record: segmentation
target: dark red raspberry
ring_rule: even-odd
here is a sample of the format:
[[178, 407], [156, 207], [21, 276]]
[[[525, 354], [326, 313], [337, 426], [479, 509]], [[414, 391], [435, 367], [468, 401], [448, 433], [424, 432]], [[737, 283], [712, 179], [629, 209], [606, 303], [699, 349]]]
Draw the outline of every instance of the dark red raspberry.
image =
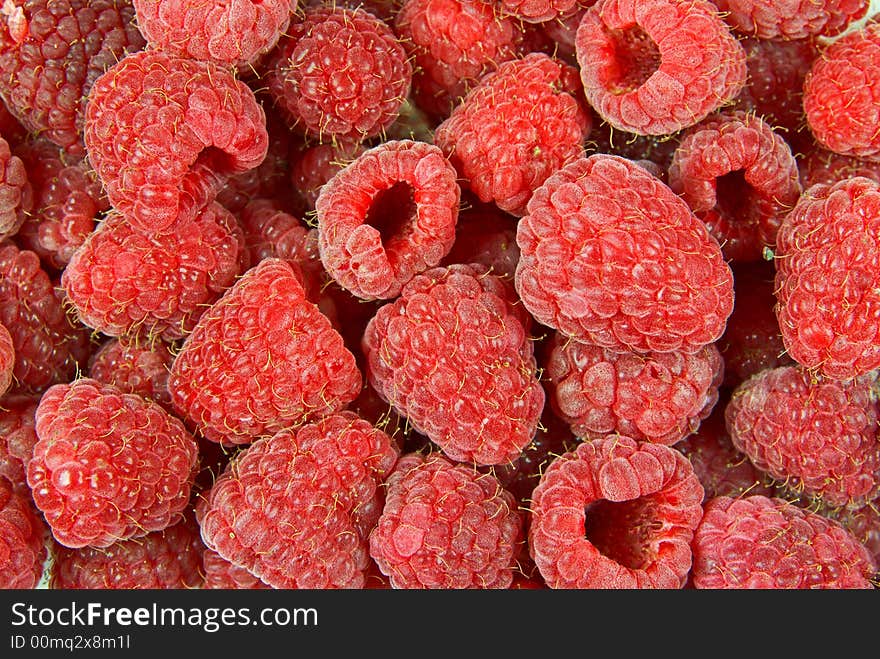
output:
[[248, 252], [248, 259], [251, 264], [255, 265], [265, 258], [281, 258], [301, 266], [314, 262], [316, 268], [322, 268], [315, 243], [314, 254], [311, 249], [309, 233], [310, 229], [298, 218], [280, 209], [277, 203], [271, 198], [260, 197], [252, 199], [240, 212], [239, 218]]
[[644, 135], [670, 134], [697, 123], [739, 94], [747, 79], [746, 53], [719, 14], [717, 8], [706, 0], [600, 0], [584, 14], [576, 35], [576, 54], [586, 99], [603, 119], [619, 130]]
[[380, 483], [398, 460], [397, 448], [391, 438], [352, 412], [343, 412], [255, 441], [236, 456], [199, 505], [198, 515], [203, 539], [211, 550], [275, 588], [363, 588], [368, 565], [367, 538], [382, 508]]
[[871, 4], [869, 0], [792, 0], [784, 2], [767, 2], [763, 0], [713, 0], [725, 19], [737, 32], [763, 40], [788, 41], [816, 36], [833, 37], [845, 31], [849, 25], [865, 16]]
[[535, 193], [517, 227], [517, 242], [521, 251], [516, 274], [516, 288], [526, 309], [539, 322], [577, 340], [618, 351], [694, 353], [720, 337], [733, 307], [733, 277], [719, 246], [706, 227], [671, 189], [642, 167], [626, 159], [605, 153], [578, 159], [556, 172]]
[[452, 248], [440, 264], [449, 265], [459, 263], [480, 263], [489, 267], [491, 273], [513, 283], [519, 255], [519, 248], [516, 242], [516, 218], [501, 211], [493, 205], [477, 203], [469, 206], [460, 212], [456, 228], [456, 236]]
[[14, 387], [17, 391], [34, 393], [41, 392], [53, 384], [69, 382], [85, 362], [90, 352], [89, 333], [86, 327], [70, 318], [65, 311], [63, 291], [41, 266], [39, 258], [34, 252], [20, 249], [8, 241], [0, 243], [0, 322], [9, 330], [15, 350]]
[[515, 215], [522, 215], [527, 201], [548, 176], [568, 162], [583, 154], [583, 143], [592, 128], [591, 119], [582, 102], [576, 69], [543, 53], [530, 53], [524, 57], [502, 63], [493, 71], [482, 77], [435, 132], [434, 141], [450, 159], [470, 190], [482, 202], [496, 204], [500, 209]]
[[594, 122], [597, 128], [591, 133], [587, 148], [587, 155], [600, 154], [617, 155], [631, 160], [644, 167], [651, 173], [665, 183], [667, 183], [667, 173], [674, 153], [679, 144], [681, 133], [657, 136], [651, 135], [639, 135], [622, 133], [609, 124], [604, 122], [596, 115]]
[[7, 140], [13, 149], [28, 139], [29, 133], [12, 114], [9, 109], [5, 100], [0, 96], [0, 136]]
[[18, 233], [26, 218], [33, 211], [33, 188], [25, 165], [17, 154], [13, 154], [7, 141], [0, 134], [0, 240], [10, 237]]
[[492, 474], [479, 472], [471, 466], [456, 463], [435, 453], [430, 455], [410, 454], [403, 457], [386, 481], [387, 498], [377, 525], [369, 539], [370, 555], [395, 589], [506, 589], [511, 585], [516, 567], [515, 560], [523, 538], [523, 521], [512, 494], [503, 489]]
[[201, 587], [203, 582], [202, 557], [204, 549], [197, 525], [188, 518], [166, 529], [149, 533], [142, 537], [118, 542], [104, 548], [86, 547], [75, 549], [58, 546], [54, 553], [49, 584], [50, 589], [74, 590], [79, 589], [120, 590], [151, 589], [187, 589]]
[[209, 60], [241, 69], [256, 62], [276, 45], [281, 35], [287, 29], [298, 0], [219, 0], [211, 2], [180, 2], [176, 0], [131, 0], [136, 11], [137, 25], [150, 47], [178, 56], [199, 60]]
[[835, 153], [816, 145], [800, 158], [799, 165], [799, 171], [803, 188], [806, 189], [818, 183], [832, 185], [844, 179], [859, 176], [869, 178], [880, 184], [880, 161], [871, 161]]
[[773, 248], [783, 216], [790, 211], [802, 193], [797, 162], [787, 142], [767, 123], [757, 116], [743, 111], [729, 111], [712, 115], [685, 132], [674, 154], [668, 173], [668, 185], [682, 197], [720, 243], [726, 259], [736, 261], [760, 260], [766, 248]]
[[130, 0], [8, 0], [0, 14], [0, 92], [10, 110], [31, 134], [39, 134], [76, 156], [84, 155], [83, 139], [84, 117], [88, 95], [96, 79], [127, 54], [141, 50], [146, 44], [134, 21], [135, 12]]
[[867, 178], [855, 177], [839, 181], [833, 185], [815, 185], [805, 191], [789, 214], [785, 216], [777, 235], [775, 289], [778, 302], [776, 309], [779, 326], [786, 349], [795, 361], [830, 378], [845, 379], [864, 374], [880, 366], [880, 328], [876, 320], [880, 310], [880, 184]]
[[119, 213], [113, 211], [75, 252], [61, 276], [61, 283], [74, 310], [83, 324], [109, 336], [137, 335], [174, 341], [190, 332], [201, 315], [231, 285], [242, 270], [244, 239], [240, 226], [227, 210], [214, 202], [199, 210], [192, 220], [181, 220], [171, 229], [147, 236], [134, 229], [131, 223]]
[[438, 147], [430, 144], [408, 140], [385, 142], [364, 152], [322, 186], [315, 204], [320, 255], [324, 267], [339, 285], [361, 299], [389, 299], [399, 295], [403, 286], [419, 273], [436, 266], [452, 247], [459, 210], [460, 191], [455, 170]]
[[47, 555], [46, 540], [48, 533], [44, 522], [34, 509], [32, 503], [27, 495], [16, 490], [4, 476], [0, 475], [0, 590], [21, 589], [35, 589], [42, 576]]
[[255, 168], [265, 159], [268, 148], [266, 117], [252, 90], [229, 71], [212, 63], [171, 56], [161, 52], [150, 50], [127, 55], [96, 80], [89, 95], [85, 119], [85, 142], [89, 160], [103, 183], [110, 201], [139, 231], [154, 232], [166, 229], [176, 222], [192, 220], [217, 194], [229, 176]]
[[307, 8], [300, 19], [294, 21], [265, 63], [265, 83], [276, 104], [288, 114], [291, 126], [298, 132], [326, 141], [334, 139], [363, 140], [380, 134], [394, 122], [411, 88], [412, 68], [405, 51], [390, 26], [366, 10], [329, 5]]
[[175, 355], [170, 344], [157, 339], [151, 342], [133, 337], [127, 336], [120, 338], [112, 338], [105, 341], [102, 346], [93, 353], [89, 361], [88, 376], [104, 384], [114, 385], [126, 393], [135, 393], [153, 400], [169, 411], [172, 409], [168, 383], [171, 365]]
[[672, 445], [696, 430], [700, 423], [711, 411], [718, 400], [724, 369], [722, 357], [715, 344], [709, 344], [692, 354], [677, 352], [655, 353], [616, 352], [596, 346], [576, 341], [555, 333], [545, 369], [552, 386], [552, 402], [557, 413], [570, 424], [574, 434], [584, 439], [596, 439], [615, 433], [629, 436], [637, 440]]
[[31, 498], [30, 491], [26, 478], [27, 466], [33, 454], [33, 448], [37, 441], [35, 426], [35, 413], [40, 399], [40, 395], [10, 395], [2, 398], [0, 402], [0, 477], [6, 477], [15, 489]]
[[340, 410], [355, 398], [362, 388], [362, 377], [353, 354], [345, 347], [342, 338], [316, 306], [307, 300], [303, 287], [292, 266], [282, 259], [267, 258], [245, 272], [227, 292], [202, 315], [192, 333], [188, 335], [174, 361], [169, 386], [174, 408], [205, 437], [213, 441], [230, 444], [247, 444], [261, 436], [268, 436], [290, 426], [306, 422]]
[[875, 500], [857, 508], [834, 508], [820, 507], [816, 509], [815, 505], [808, 501], [803, 502], [809, 510], [818, 512], [824, 516], [836, 521], [849, 531], [868, 551], [877, 565], [880, 566], [880, 501]]
[[807, 123], [815, 139], [826, 148], [837, 153], [880, 162], [880, 115], [877, 98], [880, 94], [880, 20], [871, 20], [861, 28], [839, 38], [823, 49], [820, 57], [816, 58], [805, 80], [803, 91], [803, 105]]
[[43, 512], [56, 540], [66, 547], [107, 547], [116, 542], [141, 537], [152, 531], [160, 531], [178, 522], [188, 505], [198, 459], [196, 441], [179, 420], [154, 402], [87, 378], [80, 378], [68, 384], [56, 384], [43, 394], [36, 412], [36, 430], [38, 437], [27, 475], [36, 505]]
[[877, 567], [866, 548], [838, 523], [797, 507], [781, 499], [754, 495], [741, 498], [717, 497], [706, 501], [704, 514], [694, 536], [692, 582], [696, 589], [874, 589], [870, 581]]
[[204, 582], [202, 588], [207, 589], [221, 589], [225, 590], [244, 589], [270, 589], [271, 587], [261, 581], [247, 570], [228, 561], [215, 551], [206, 548], [203, 555]]
[[336, 173], [349, 164], [365, 151], [366, 147], [360, 142], [351, 142], [338, 140], [334, 143], [328, 143], [316, 144], [304, 147], [294, 158], [291, 167], [290, 180], [297, 192], [303, 200], [307, 209], [313, 210], [321, 187], [331, 179]]
[[552, 19], [540, 23], [536, 26], [545, 34], [552, 44], [558, 57], [563, 58], [576, 66], [576, 33], [584, 14], [590, 6], [594, 5], [597, 0], [577, 0], [572, 9], [564, 12]]
[[746, 455], [757, 468], [779, 481], [781, 486], [830, 506], [857, 507], [877, 497], [880, 492], [880, 444], [877, 440], [878, 405], [874, 391], [876, 384], [873, 374], [842, 382], [822, 378], [816, 379], [802, 367], [790, 366], [764, 370], [742, 383], [733, 393], [725, 412], [727, 430], [735, 447]]
[[690, 544], [702, 514], [701, 502], [704, 493], [689, 461], [678, 450], [658, 444], [639, 442], [622, 435], [585, 442], [554, 460], [544, 472], [533, 494], [529, 544], [531, 555], [550, 588], [600, 588], [604, 589], [661, 588], [682, 588], [686, 582], [692, 559]]
[[535, 433], [546, 398], [538, 378], [527, 316], [517, 303], [511, 285], [478, 264], [458, 265], [431, 269], [413, 278], [396, 300], [381, 307], [366, 327], [362, 342], [369, 380], [378, 393], [417, 430], [439, 446], [453, 460], [487, 465], [502, 464], [517, 458]]

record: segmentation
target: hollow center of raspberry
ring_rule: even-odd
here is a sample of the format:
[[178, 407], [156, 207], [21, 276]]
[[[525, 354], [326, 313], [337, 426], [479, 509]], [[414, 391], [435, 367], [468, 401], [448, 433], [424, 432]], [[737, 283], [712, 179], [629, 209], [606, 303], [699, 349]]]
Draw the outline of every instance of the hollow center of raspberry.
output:
[[629, 569], [643, 569], [654, 559], [650, 551], [650, 541], [657, 529], [659, 523], [651, 513], [650, 500], [644, 497], [635, 500], [616, 502], [601, 500], [589, 504], [585, 510], [585, 538], [606, 557]]
[[736, 170], [719, 177], [716, 181], [716, 199], [715, 210], [725, 219], [732, 222], [743, 223], [753, 221], [755, 210], [753, 203], [753, 188], [745, 179], [743, 170]]
[[412, 186], [405, 182], [399, 182], [376, 194], [365, 216], [365, 223], [373, 227], [379, 231], [383, 245], [387, 246], [391, 239], [400, 237], [416, 216], [416, 205], [414, 199]]
[[613, 59], [613, 65], [610, 70], [609, 89], [612, 93], [619, 94], [628, 93], [642, 86], [659, 67], [661, 62], [660, 52], [658, 46], [648, 34], [638, 26], [634, 26], [621, 30], [614, 31], [611, 35], [614, 50]]

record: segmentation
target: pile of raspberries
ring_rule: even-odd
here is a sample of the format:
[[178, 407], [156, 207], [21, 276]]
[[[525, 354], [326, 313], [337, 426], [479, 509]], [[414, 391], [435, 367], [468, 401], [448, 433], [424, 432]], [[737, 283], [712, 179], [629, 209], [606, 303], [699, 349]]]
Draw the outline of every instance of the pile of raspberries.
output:
[[407, 589], [583, 589], [876, 588], [880, 576], [880, 6], [863, 0], [1, 0], [0, 34], [0, 588]]

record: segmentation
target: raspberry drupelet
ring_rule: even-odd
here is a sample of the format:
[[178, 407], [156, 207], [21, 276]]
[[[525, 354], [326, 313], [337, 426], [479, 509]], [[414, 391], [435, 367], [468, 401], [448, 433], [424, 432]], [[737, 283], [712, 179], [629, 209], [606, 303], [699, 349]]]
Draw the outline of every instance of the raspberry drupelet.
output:
[[33, 186], [30, 180], [26, 166], [17, 153], [13, 153], [8, 142], [0, 135], [0, 240], [16, 235], [33, 209]]
[[172, 344], [158, 339], [151, 342], [134, 336], [125, 336], [107, 339], [89, 358], [88, 376], [102, 383], [116, 386], [128, 393], [134, 393], [155, 401], [171, 412], [171, 403], [168, 385], [171, 364], [175, 355]]
[[36, 587], [42, 576], [47, 555], [46, 539], [48, 532], [45, 522], [35, 509], [29, 495], [17, 489], [0, 473], [0, 590], [19, 589], [32, 589]]

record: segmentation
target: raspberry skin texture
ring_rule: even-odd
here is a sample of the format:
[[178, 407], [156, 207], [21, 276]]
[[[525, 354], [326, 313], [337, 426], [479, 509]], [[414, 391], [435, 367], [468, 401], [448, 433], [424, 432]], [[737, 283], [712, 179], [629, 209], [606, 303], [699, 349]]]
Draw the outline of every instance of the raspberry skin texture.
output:
[[193, 219], [217, 194], [229, 177], [258, 167], [268, 154], [268, 137], [266, 116], [253, 91], [229, 71], [212, 63], [171, 56], [152, 49], [131, 54], [122, 59], [97, 79], [91, 89], [86, 107], [84, 139], [89, 161], [102, 181], [110, 203], [140, 231], [150, 233], [167, 229], [175, 223]]
[[674, 153], [668, 173], [668, 183], [671, 189], [683, 198], [721, 244], [723, 254], [728, 261], [756, 261], [762, 258], [765, 248], [773, 248], [782, 219], [793, 207], [802, 193], [797, 162], [788, 143], [766, 122], [759, 117], [739, 110], [713, 114], [697, 125], [687, 129]]
[[86, 547], [73, 549], [58, 545], [54, 553], [48, 589], [65, 590], [86, 590], [189, 589], [202, 587], [203, 581], [202, 556], [204, 548], [197, 525], [188, 518], [164, 530], [152, 532], [142, 537], [118, 542], [105, 548]]
[[206, 548], [203, 554], [204, 583], [201, 588], [208, 589], [234, 590], [243, 589], [270, 589], [270, 587], [247, 570], [228, 561], [215, 551]]
[[782, 499], [754, 495], [740, 498], [716, 497], [705, 502], [703, 517], [694, 536], [692, 582], [696, 589], [874, 589], [870, 580], [877, 566], [865, 547], [841, 525], [816, 513], [801, 509]]
[[412, 69], [405, 50], [390, 26], [366, 10], [336, 6], [307, 7], [301, 20], [294, 20], [266, 62], [263, 75], [270, 96], [286, 115], [292, 130], [321, 142], [343, 139], [362, 141], [380, 135], [395, 121], [411, 87]]
[[499, 209], [517, 216], [522, 215], [530, 195], [555, 171], [584, 153], [583, 143], [592, 128], [591, 117], [581, 101], [576, 69], [543, 53], [530, 53], [524, 57], [503, 62], [493, 71], [483, 76], [435, 131], [434, 142], [452, 162], [467, 188], [483, 203], [494, 203]]
[[880, 21], [871, 20], [864, 27], [841, 37], [823, 49], [820, 57], [816, 58], [805, 80], [803, 90], [803, 105], [807, 124], [816, 141], [826, 148], [840, 154], [880, 162]]
[[9, 241], [0, 242], [0, 322], [9, 330], [15, 350], [15, 361], [13, 390], [22, 393], [40, 393], [53, 384], [70, 381], [87, 360], [91, 348], [88, 329], [65, 313], [65, 298], [57, 283], [42, 267], [38, 255], [28, 250], [20, 249]]
[[850, 24], [866, 16], [871, 4], [869, 0], [803, 0], [784, 2], [767, 2], [759, 0], [712, 0], [723, 14], [726, 22], [739, 33], [763, 40], [787, 41], [807, 38], [815, 36], [834, 37], [845, 31]]
[[412, 454], [403, 457], [386, 482], [387, 494], [381, 517], [369, 538], [370, 554], [382, 573], [387, 576], [393, 589], [508, 589], [512, 583], [516, 566], [516, 557], [523, 539], [523, 520], [512, 494], [503, 488], [492, 474], [479, 472], [472, 467], [452, 461], [437, 453], [428, 455]]
[[880, 365], [880, 276], [880, 184], [868, 178], [852, 177], [830, 185], [817, 184], [806, 190], [790, 213], [785, 216], [778, 233], [774, 262], [776, 266], [775, 287], [777, 301], [776, 314], [784, 345], [792, 358], [800, 364], [830, 378], [847, 379], [867, 373]]
[[509, 15], [530, 23], [539, 23], [550, 22], [563, 16], [567, 13], [576, 10], [579, 5], [593, 4], [585, 0], [497, 0], [502, 16]]
[[365, 328], [361, 346], [366, 359], [368, 381], [385, 400], [419, 432], [431, 439], [451, 460], [488, 465], [504, 464], [517, 458], [535, 434], [546, 397], [539, 380], [532, 342], [529, 338], [530, 321], [516, 302], [511, 286], [479, 264], [461, 264], [432, 269], [413, 278], [397, 299], [381, 307]]
[[38, 134], [52, 141], [72, 155], [82, 157], [85, 153], [83, 134], [87, 97], [95, 80], [120, 59], [143, 48], [146, 43], [134, 23], [134, 10], [129, 0], [9, 0], [0, 19], [0, 68], [4, 73], [0, 82], [0, 93], [12, 113], [31, 134]]
[[551, 401], [558, 414], [569, 423], [574, 434], [583, 439], [596, 439], [615, 433], [629, 436], [639, 441], [650, 441], [670, 446], [696, 431], [701, 421], [711, 412], [719, 397], [719, 387], [723, 380], [724, 364], [718, 348], [712, 343], [693, 354], [676, 352], [658, 353], [617, 352], [572, 340], [555, 333], [545, 369], [552, 387]]
[[157, 339], [152, 342], [140, 341], [135, 337], [108, 338], [89, 358], [88, 376], [102, 383], [115, 386], [127, 393], [135, 393], [158, 403], [168, 411], [172, 411], [168, 382], [172, 362], [175, 356], [171, 344]]
[[48, 532], [42, 519], [36, 512], [27, 495], [16, 490], [6, 478], [0, 475], [0, 590], [20, 589], [24, 590], [36, 588], [42, 576], [47, 555], [46, 540]]
[[689, 461], [677, 450], [659, 444], [640, 442], [626, 436], [618, 435], [580, 443], [575, 449], [556, 458], [544, 472], [532, 496], [532, 517], [528, 536], [530, 553], [547, 585], [556, 589], [583, 589], [684, 588], [692, 562], [690, 543], [702, 515], [703, 490]]
[[12, 153], [9, 143], [0, 135], [0, 240], [16, 235], [25, 221], [27, 216], [33, 209], [33, 187], [29, 179], [25, 165], [19, 156]]
[[198, 60], [206, 60], [240, 69], [255, 63], [275, 46], [289, 25], [292, 15], [298, 4], [298, 0], [222, 0], [209, 3], [181, 3], [174, 0], [131, 0], [136, 12], [137, 24], [149, 47], [178, 56]]
[[9, 480], [14, 489], [30, 498], [31, 496], [26, 477], [27, 465], [33, 454], [33, 449], [38, 439], [35, 430], [35, 416], [40, 395], [14, 395], [4, 396], [0, 405], [0, 476]]
[[712, 4], [704, 0], [599, 0], [583, 16], [575, 37], [576, 56], [587, 101], [605, 121], [621, 131], [643, 135], [660, 135], [671, 134], [697, 123], [739, 94], [747, 80], [746, 53]]
[[185, 339], [172, 365], [169, 389], [175, 410], [209, 440], [226, 444], [247, 444], [262, 436], [270, 436], [285, 428], [304, 423], [341, 410], [358, 395], [362, 387], [362, 377], [354, 355], [345, 347], [342, 337], [315, 305], [307, 300], [303, 287], [292, 266], [282, 259], [267, 258], [245, 272], [227, 292], [202, 315], [193, 331]]
[[27, 478], [37, 507], [42, 511], [55, 539], [68, 548], [94, 547], [100, 548], [165, 529], [179, 521], [188, 505], [198, 462], [198, 447], [195, 439], [178, 419], [153, 402], [88, 378], [80, 378], [68, 384], [56, 384], [43, 394], [36, 412], [37, 443], [28, 466]]
[[331, 178], [320, 190], [315, 204], [320, 258], [326, 270], [338, 284], [361, 300], [394, 299], [414, 276], [437, 265], [450, 250], [454, 241], [461, 193], [455, 169], [437, 146], [411, 140], [392, 140], [367, 150]]
[[148, 236], [136, 230], [126, 218], [117, 212], [112, 212], [75, 252], [61, 276], [61, 284], [73, 309], [83, 324], [108, 336], [142, 335], [148, 339], [176, 340], [183, 337], [192, 330], [201, 314], [230, 287], [241, 272], [245, 249], [243, 232], [236, 220], [227, 210], [214, 202], [202, 209], [192, 220], [179, 222], [171, 229]]
[[825, 378], [815, 379], [803, 367], [787, 366], [763, 371], [748, 379], [735, 389], [725, 410], [725, 423], [734, 446], [748, 457], [755, 466], [779, 482], [779, 487], [829, 506], [857, 507], [876, 498], [880, 492], [880, 444], [877, 440], [878, 406], [874, 389], [876, 383], [873, 374], [842, 382]]
[[578, 159], [555, 173], [536, 191], [517, 227], [517, 243], [521, 251], [514, 283], [524, 306], [537, 321], [574, 339], [615, 351], [695, 353], [721, 336], [733, 307], [733, 276], [716, 239], [709, 234], [707, 227], [668, 186], [633, 161], [605, 153]]

